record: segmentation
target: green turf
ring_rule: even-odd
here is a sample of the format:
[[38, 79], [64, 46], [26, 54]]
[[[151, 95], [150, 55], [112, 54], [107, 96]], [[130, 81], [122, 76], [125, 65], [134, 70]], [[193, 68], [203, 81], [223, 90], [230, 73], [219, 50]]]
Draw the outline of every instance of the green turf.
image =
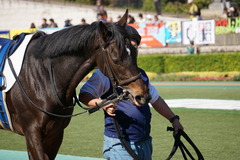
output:
[[[232, 160], [239, 159], [240, 155], [239, 149], [240, 139], [238, 135], [240, 132], [240, 111], [230, 110], [231, 111], [221, 110], [191, 109], [178, 108], [173, 110], [176, 114], [180, 115], [182, 124], [183, 124], [187, 133], [199, 148], [206, 159], [215, 160], [223, 160], [230, 159]], [[65, 131], [65, 136], [59, 154], [64, 154], [88, 157], [102, 157], [103, 126], [103, 114], [101, 110], [91, 115], [83, 115], [72, 118], [71, 122]], [[190, 88], [181, 90], [180, 88], [175, 89], [169, 88], [160, 88], [161, 94], [164, 98], [204, 98], [227, 99], [239, 99], [239, 89], [212, 89]], [[165, 159], [169, 154], [173, 144], [172, 133], [166, 131], [166, 127], [170, 125], [170, 123], [159, 115], [154, 111], [152, 111], [153, 115], [152, 122], [152, 133], [154, 149], [153, 155], [153, 159]], [[0, 130], [0, 149], [15, 150], [22, 151], [26, 150], [24, 137], [12, 133], [8, 131], [4, 131]], [[182, 159], [179, 150], [173, 159]], [[81, 111], [80, 109], [76, 109], [75, 112]]]
[[165, 99], [173, 99], [190, 98], [209, 99], [219, 99], [236, 100], [240, 100], [240, 88], [235, 89], [233, 88], [197, 88], [191, 87], [173, 88], [169, 88], [163, 87], [165, 88], [157, 87], [156, 87], [158, 90], [161, 96]]
[[[181, 122], [184, 124], [185, 130], [199, 148], [206, 159], [219, 160], [231, 159], [232, 160], [238, 159], [240, 155], [239, 149], [240, 139], [238, 135], [240, 132], [240, 111], [209, 110], [197, 109], [185, 109], [182, 108], [178, 109], [173, 109], [174, 112], [181, 116]], [[84, 115], [73, 118], [65, 133], [64, 141], [59, 152], [61, 154], [76, 155], [86, 157], [102, 157], [101, 151], [102, 151], [103, 120], [101, 111], [100, 111], [91, 115]], [[166, 127], [170, 125], [168, 121], [161, 117], [154, 111], [152, 111], [153, 115], [152, 124], [152, 133], [154, 149], [153, 155], [153, 159], [165, 159], [169, 154], [173, 144], [172, 133], [166, 131]], [[13, 134], [7, 131], [0, 131], [1, 136], [0, 147], [1, 149], [16, 150], [26, 150], [25, 145], [24, 138], [15, 134]], [[179, 150], [173, 159], [180, 159], [181, 156]]]

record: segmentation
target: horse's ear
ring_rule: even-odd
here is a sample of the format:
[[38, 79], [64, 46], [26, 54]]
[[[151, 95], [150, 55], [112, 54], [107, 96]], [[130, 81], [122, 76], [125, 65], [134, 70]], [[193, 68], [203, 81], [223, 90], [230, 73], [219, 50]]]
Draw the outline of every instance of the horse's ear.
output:
[[117, 23], [122, 26], [126, 26], [128, 17], [128, 8], [125, 13], [122, 17]]
[[98, 26], [98, 31], [100, 34], [103, 40], [106, 41], [108, 39], [109, 33], [108, 29], [107, 28], [103, 22], [99, 21]]

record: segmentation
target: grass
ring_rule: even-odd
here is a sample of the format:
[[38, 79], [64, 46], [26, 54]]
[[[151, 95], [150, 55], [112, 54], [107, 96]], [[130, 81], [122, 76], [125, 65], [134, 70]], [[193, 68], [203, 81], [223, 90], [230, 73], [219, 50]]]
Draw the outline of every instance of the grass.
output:
[[[240, 142], [240, 138], [237, 137], [240, 132], [240, 111], [230, 110], [217, 110], [195, 109], [178, 108], [173, 110], [176, 114], [180, 115], [182, 124], [184, 125], [186, 132], [198, 147], [202, 153], [205, 159], [214, 160], [226, 160], [224, 159], [234, 160], [240, 158], [240, 152], [238, 152]], [[89, 116], [86, 114], [72, 118], [71, 122], [65, 131], [64, 140], [59, 152], [61, 154], [76, 155], [90, 157], [102, 157], [103, 127], [103, 115], [101, 110]], [[158, 88], [162, 96], [167, 99], [178, 98], [194, 98], [229, 99], [240, 99], [239, 93], [240, 89], [224, 88], [226, 89], [216, 88], [173, 88]], [[166, 159], [172, 148], [173, 142], [172, 133], [166, 131], [166, 127], [170, 125], [169, 122], [152, 110], [152, 130], [151, 134], [153, 138], [153, 144], [154, 150], [153, 155], [153, 159]], [[0, 130], [0, 149], [17, 150], [24, 151], [26, 150], [24, 137], [18, 135], [10, 132]], [[173, 160], [183, 159], [179, 151], [175, 154]], [[80, 112], [82, 109], [76, 108], [75, 112]]]
[[233, 88], [211, 88], [207, 87], [203, 88], [192, 88], [180, 87], [176, 89], [177, 88], [157, 87], [156, 87], [158, 90], [161, 96], [165, 99], [176, 99], [189, 98], [208, 99], [217, 99], [236, 100], [240, 100], [240, 88], [237, 89]]

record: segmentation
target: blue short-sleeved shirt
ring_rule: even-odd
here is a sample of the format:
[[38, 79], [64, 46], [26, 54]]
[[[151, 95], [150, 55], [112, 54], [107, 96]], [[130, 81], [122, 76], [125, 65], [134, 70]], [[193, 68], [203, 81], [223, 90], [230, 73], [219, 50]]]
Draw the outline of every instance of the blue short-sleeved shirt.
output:
[[[134, 105], [129, 101], [123, 101], [119, 102], [115, 112], [116, 116], [116, 118], [118, 121], [126, 140], [134, 142], [137, 142], [149, 137], [150, 135], [150, 130], [151, 114], [150, 110], [149, 105], [139, 107]], [[82, 87], [80, 92], [87, 92], [91, 94], [96, 97], [100, 97], [109, 91], [111, 85], [109, 79], [105, 76], [104, 76], [100, 70], [96, 70], [93, 74], [89, 80]], [[105, 113], [105, 127], [104, 134], [105, 136], [118, 138], [117, 134], [115, 130], [112, 117]], [[149, 83], [147, 82], [148, 84], [149, 91], [152, 97], [150, 103], [154, 103], [159, 97], [158, 91]], [[149, 78], [145, 75], [147, 74], [142, 74], [142, 79], [146, 82]]]

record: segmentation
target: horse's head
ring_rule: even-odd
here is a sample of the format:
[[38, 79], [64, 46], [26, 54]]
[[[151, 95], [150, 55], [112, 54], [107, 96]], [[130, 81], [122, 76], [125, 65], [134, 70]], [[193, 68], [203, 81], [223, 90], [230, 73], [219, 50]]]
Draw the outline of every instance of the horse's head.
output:
[[138, 53], [136, 48], [132, 45], [130, 41], [129, 36], [125, 28], [127, 22], [128, 12], [127, 10], [123, 17], [117, 23], [113, 24], [98, 22], [97, 26], [98, 30], [100, 36], [98, 42], [100, 45], [100, 50], [101, 50], [97, 56], [96, 61], [99, 68], [105, 75], [109, 77], [113, 84], [113, 86], [119, 86], [125, 91], [129, 92], [133, 103], [138, 106], [144, 105], [148, 103], [151, 98], [150, 93], [149, 95], [148, 89], [141, 78], [141, 74], [139, 69], [137, 65], [137, 55]]

